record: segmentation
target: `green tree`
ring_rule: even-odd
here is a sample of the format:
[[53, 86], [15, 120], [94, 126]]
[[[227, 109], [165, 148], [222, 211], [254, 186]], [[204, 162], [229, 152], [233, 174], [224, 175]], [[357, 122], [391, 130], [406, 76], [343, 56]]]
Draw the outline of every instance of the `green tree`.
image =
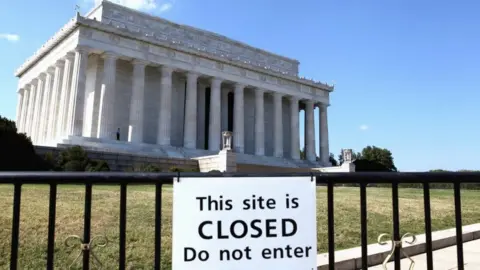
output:
[[[336, 161], [333, 153], [330, 153], [329, 158], [329, 160], [333, 167], [334, 166], [338, 166], [338, 164], [337, 159]], [[302, 160], [306, 160], [306, 156], [305, 147], [303, 147], [300, 151], [300, 159]], [[316, 156], [316, 161], [320, 161], [320, 157]]]
[[361, 158], [359, 159], [364, 160], [365, 160], [376, 163], [384, 167], [385, 171], [389, 171], [396, 172], [397, 170], [396, 166], [394, 164], [394, 160], [391, 151], [385, 148], [381, 148], [374, 146], [366, 146], [362, 151]]
[[305, 148], [304, 146], [300, 151], [300, 158], [301, 160], [305, 160], [306, 159], [306, 155]]
[[[392, 152], [387, 149], [374, 146], [368, 146], [363, 148], [361, 152], [352, 151], [352, 159], [355, 165], [355, 170], [360, 172], [363, 171], [390, 172], [397, 172], [397, 169], [394, 164]], [[339, 162], [340, 166], [344, 161], [342, 152], [338, 157]]]
[[338, 163], [336, 159], [335, 158], [333, 153], [330, 153], [329, 158], [329, 160], [333, 167], [334, 166], [338, 166]]
[[36, 153], [30, 138], [23, 133], [18, 133], [15, 122], [1, 116], [0, 117], [0, 171], [47, 171], [51, 169], [45, 161], [40, 157]]

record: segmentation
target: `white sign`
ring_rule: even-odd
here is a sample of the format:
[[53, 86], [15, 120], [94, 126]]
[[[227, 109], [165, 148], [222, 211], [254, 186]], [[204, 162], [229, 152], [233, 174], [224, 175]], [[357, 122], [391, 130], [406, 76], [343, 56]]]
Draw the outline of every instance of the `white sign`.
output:
[[179, 182], [175, 181], [173, 193], [173, 247], [172, 256], [173, 270], [265, 270], [269, 269], [282, 270], [300, 269], [305, 270], [316, 269], [317, 246], [316, 215], [316, 186], [310, 177], [214, 177], [210, 178], [180, 178]]

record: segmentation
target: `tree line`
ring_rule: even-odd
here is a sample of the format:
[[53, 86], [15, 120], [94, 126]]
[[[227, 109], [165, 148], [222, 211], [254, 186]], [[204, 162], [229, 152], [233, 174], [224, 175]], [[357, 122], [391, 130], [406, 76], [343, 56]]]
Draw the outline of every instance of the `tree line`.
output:
[[[376, 146], [367, 146], [359, 152], [352, 151], [352, 159], [355, 166], [355, 170], [359, 172], [396, 172], [398, 171], [394, 163], [394, 159], [391, 151], [385, 148], [381, 148]], [[329, 160], [332, 166], [339, 166], [343, 164], [344, 160], [343, 153], [339, 154], [337, 160], [332, 152], [330, 154]], [[305, 148], [303, 148], [300, 152], [301, 159], [306, 159]], [[319, 160], [319, 157], [316, 159]]]
[[[110, 171], [108, 164], [104, 161], [90, 159], [82, 147], [76, 146], [66, 149], [58, 154], [48, 153], [42, 157], [36, 154], [35, 149], [30, 138], [26, 134], [18, 132], [15, 122], [0, 115], [0, 171], [89, 171], [93, 172], [98, 171]], [[397, 172], [392, 153], [389, 149], [368, 145], [359, 152], [352, 151], [352, 158], [356, 172]], [[153, 164], [140, 164], [138, 167], [132, 168], [132, 171], [140, 171], [161, 172], [160, 168]], [[330, 161], [333, 167], [343, 165], [344, 159], [341, 152], [336, 159], [334, 154], [330, 152]], [[305, 152], [305, 147], [299, 151], [301, 159], [306, 159]], [[180, 169], [173, 167], [168, 171], [180, 171]], [[445, 170], [439, 169], [429, 171], [432, 172], [440, 172]]]

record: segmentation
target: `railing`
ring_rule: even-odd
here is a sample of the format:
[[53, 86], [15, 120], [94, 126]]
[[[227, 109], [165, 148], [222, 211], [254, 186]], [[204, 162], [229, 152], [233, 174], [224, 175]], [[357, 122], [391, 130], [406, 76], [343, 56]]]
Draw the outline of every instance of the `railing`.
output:
[[[56, 214], [57, 186], [69, 184], [84, 185], [85, 189], [83, 238], [77, 236], [73, 236], [66, 240], [76, 240], [81, 242], [81, 250], [77, 259], [83, 259], [83, 269], [90, 270], [90, 260], [100, 263], [93, 252], [95, 241], [101, 241], [91, 235], [92, 185], [120, 185], [119, 247], [119, 269], [126, 269], [126, 239], [127, 185], [155, 185], [155, 226], [154, 269], [160, 269], [161, 263], [161, 229], [162, 185], [173, 183], [173, 179], [177, 177], [221, 177], [226, 176], [233, 177], [302, 176], [309, 176], [316, 179], [316, 185], [327, 185], [328, 223], [328, 245], [329, 269], [334, 269], [335, 262], [334, 191], [334, 185], [358, 185], [360, 190], [361, 240], [362, 269], [367, 269], [368, 265], [367, 240], [367, 196], [366, 189], [368, 184], [391, 184], [393, 217], [393, 234], [391, 238], [392, 249], [390, 256], [385, 259], [384, 266], [392, 256], [396, 270], [400, 269], [401, 249], [402, 242], [411, 235], [407, 234], [402, 237], [400, 233], [398, 184], [414, 183], [423, 185], [424, 203], [427, 268], [433, 270], [431, 213], [430, 204], [430, 184], [437, 183], [448, 183], [453, 184], [454, 194], [457, 258], [458, 269], [464, 269], [462, 230], [461, 197], [460, 191], [462, 183], [480, 183], [480, 173], [443, 173], [320, 173], [262, 174], [211, 174], [189, 173], [130, 174], [124, 173], [0, 173], [0, 184], [14, 184], [12, 229], [11, 236], [10, 269], [18, 269], [18, 257], [21, 201], [23, 185], [40, 184], [46, 184], [50, 185], [48, 221], [48, 232], [46, 269], [54, 269], [55, 220]], [[385, 235], [381, 235], [378, 241], [384, 243], [383, 239]], [[102, 246], [101, 242], [96, 246]]]

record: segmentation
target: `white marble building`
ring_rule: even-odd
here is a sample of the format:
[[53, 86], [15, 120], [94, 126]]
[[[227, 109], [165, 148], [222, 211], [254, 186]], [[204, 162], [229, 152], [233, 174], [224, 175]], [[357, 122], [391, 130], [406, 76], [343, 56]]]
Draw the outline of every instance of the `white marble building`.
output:
[[[234, 150], [239, 156], [236, 160], [291, 166], [306, 165], [319, 167], [315, 160], [315, 140], [320, 140], [320, 166], [328, 165], [329, 151], [327, 113], [332, 86], [298, 77], [299, 61], [258, 49], [220, 35], [175, 23], [105, 1], [85, 16], [77, 15], [70, 21], [17, 70], [15, 75], [19, 77], [17, 119], [19, 130], [28, 134], [36, 145], [80, 144], [91, 148], [189, 158], [217, 153], [221, 146], [221, 131], [233, 130]], [[308, 162], [299, 161], [299, 110], [305, 110], [305, 142]], [[320, 133], [315, 135], [314, 117], [320, 117]], [[319, 107], [319, 115], [314, 114], [314, 107]], [[120, 140], [115, 139], [118, 128], [120, 132]]]

